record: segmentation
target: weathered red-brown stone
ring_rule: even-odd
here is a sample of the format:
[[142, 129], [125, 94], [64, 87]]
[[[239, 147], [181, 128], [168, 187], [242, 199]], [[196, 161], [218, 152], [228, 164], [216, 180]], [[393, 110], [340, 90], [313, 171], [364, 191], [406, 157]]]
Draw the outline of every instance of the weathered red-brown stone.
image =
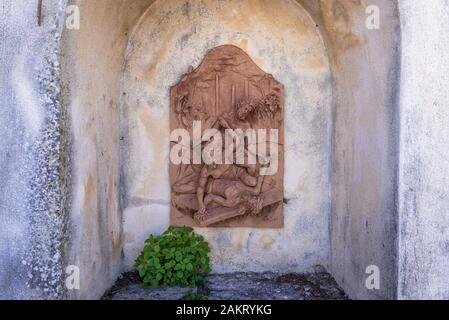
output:
[[[269, 142], [276, 142], [278, 149], [278, 171], [273, 175], [261, 175], [261, 168], [266, 166], [258, 160], [256, 164], [233, 164], [217, 163], [207, 164], [203, 162], [195, 164], [193, 157], [194, 142], [190, 141], [190, 163], [170, 164], [171, 194], [171, 221], [173, 225], [182, 226], [211, 227], [245, 227], [278, 228], [283, 227], [283, 220], [284, 128], [284, 87], [270, 75], [261, 70], [242, 49], [229, 45], [215, 48], [208, 52], [200, 66], [196, 69], [189, 67], [188, 73], [184, 75], [178, 84], [171, 88], [171, 99], [170, 122], [171, 130], [184, 129], [193, 137], [194, 120], [201, 124], [201, 133], [208, 129], [219, 130], [224, 146], [226, 129], [258, 130], [266, 129]], [[269, 133], [272, 129], [278, 130], [278, 137], [277, 141], [270, 138]], [[210, 141], [201, 142], [202, 151]], [[244, 153], [248, 155], [249, 146], [245, 145]], [[172, 147], [179, 141], [171, 141]], [[267, 151], [272, 149], [266, 145]]]

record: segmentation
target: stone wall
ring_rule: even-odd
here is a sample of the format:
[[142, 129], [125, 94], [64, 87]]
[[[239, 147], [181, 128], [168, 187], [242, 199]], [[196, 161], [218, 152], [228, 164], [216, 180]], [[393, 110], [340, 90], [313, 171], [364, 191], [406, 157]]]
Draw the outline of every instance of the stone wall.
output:
[[64, 93], [64, 100], [71, 119], [72, 192], [71, 223], [72, 244], [70, 248], [70, 264], [80, 266], [82, 282], [80, 290], [70, 292], [74, 298], [99, 298], [114, 281], [121, 272], [122, 246], [122, 219], [120, 203], [119, 154], [119, 122], [120, 80], [122, 69], [124, 52], [127, 44], [128, 34], [147, 5], [149, 1], [133, 1], [132, 6], [125, 0], [102, 1], [73, 1], [69, 3], [78, 5], [81, 13], [81, 30], [66, 30], [64, 34], [62, 62], [65, 82]]

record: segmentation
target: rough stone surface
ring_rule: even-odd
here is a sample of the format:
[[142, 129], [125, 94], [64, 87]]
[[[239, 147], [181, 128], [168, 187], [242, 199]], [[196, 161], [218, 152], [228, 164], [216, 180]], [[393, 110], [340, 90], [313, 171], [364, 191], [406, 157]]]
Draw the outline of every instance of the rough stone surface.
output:
[[189, 288], [169, 287], [163, 287], [156, 289], [151, 289], [145, 288], [139, 284], [134, 284], [113, 293], [111, 297], [105, 298], [105, 300], [179, 300], [193, 290]]
[[324, 299], [328, 300], [337, 299], [347, 299], [343, 291], [329, 274], [325, 272], [320, 273], [300, 274], [289, 274], [281, 276], [271, 273], [242, 273], [215, 275], [209, 277], [205, 296], [210, 300], [315, 300]]
[[193, 289], [187, 288], [166, 288], [162, 287], [157, 289], [145, 288], [138, 284], [138, 277], [133, 273], [128, 273], [107, 293], [103, 299], [114, 300], [179, 300], [184, 298], [188, 295], [198, 295], [207, 300], [327, 300], [348, 299], [343, 291], [329, 274], [320, 268], [313, 273], [303, 274], [296, 274], [278, 275], [274, 273], [244, 273], [214, 274], [208, 277], [205, 286]]
[[197, 292], [197, 288], [168, 287], [148, 288], [144, 288], [137, 272], [128, 272], [119, 276], [117, 281], [112, 288], [107, 291], [102, 298], [104, 300], [180, 300], [188, 294], [190, 293]]

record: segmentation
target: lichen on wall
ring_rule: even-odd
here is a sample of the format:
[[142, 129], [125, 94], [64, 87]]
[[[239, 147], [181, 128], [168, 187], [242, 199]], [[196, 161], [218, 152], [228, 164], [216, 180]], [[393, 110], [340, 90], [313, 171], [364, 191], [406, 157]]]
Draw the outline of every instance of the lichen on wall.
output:
[[2, 49], [2, 67], [0, 83], [2, 88], [2, 111], [9, 113], [1, 118], [8, 122], [1, 126], [9, 129], [11, 133], [1, 139], [7, 143], [1, 152], [6, 156], [2, 160], [2, 177], [1, 201], [2, 229], [0, 233], [0, 298], [32, 298], [61, 299], [65, 297], [64, 274], [66, 262], [66, 250], [70, 235], [68, 231], [69, 219], [68, 182], [70, 175], [67, 139], [68, 122], [60, 98], [59, 47], [66, 1], [47, 1], [45, 8], [46, 18], [41, 27], [37, 26], [35, 7], [24, 1], [5, 1], [1, 7], [1, 21], [5, 23], [0, 28], [4, 31], [0, 33]]
[[[46, 114], [41, 131], [41, 135], [36, 144], [31, 146], [29, 155], [32, 162], [39, 164], [31, 174], [28, 194], [31, 212], [28, 232], [32, 239], [32, 249], [28, 251], [23, 263], [30, 267], [30, 285], [42, 291], [44, 296], [51, 298], [64, 298], [66, 293], [65, 282], [65, 267], [67, 263], [67, 247], [70, 240], [69, 221], [69, 194], [70, 170], [68, 138], [69, 125], [65, 109], [61, 103], [61, 92], [59, 51], [60, 39], [62, 30], [60, 16], [56, 15], [53, 20], [46, 23], [54, 23], [53, 29], [49, 31], [53, 39], [47, 43], [44, 53], [42, 64], [39, 68], [37, 80], [39, 84], [39, 95]], [[59, 13], [64, 12], [65, 2], [58, 4]]]

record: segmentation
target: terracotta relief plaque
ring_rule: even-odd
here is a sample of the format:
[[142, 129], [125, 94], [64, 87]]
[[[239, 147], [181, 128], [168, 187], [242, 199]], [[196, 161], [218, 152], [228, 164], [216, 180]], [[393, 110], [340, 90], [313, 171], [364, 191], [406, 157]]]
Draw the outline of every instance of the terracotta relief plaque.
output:
[[283, 227], [284, 123], [284, 87], [270, 75], [262, 71], [244, 51], [234, 46], [227, 45], [215, 48], [208, 52], [200, 66], [194, 70], [191, 66], [178, 84], [171, 88], [170, 117], [171, 134], [170, 163], [171, 195], [171, 221], [173, 225], [180, 226], [209, 227], [242, 227], [279, 228]]

